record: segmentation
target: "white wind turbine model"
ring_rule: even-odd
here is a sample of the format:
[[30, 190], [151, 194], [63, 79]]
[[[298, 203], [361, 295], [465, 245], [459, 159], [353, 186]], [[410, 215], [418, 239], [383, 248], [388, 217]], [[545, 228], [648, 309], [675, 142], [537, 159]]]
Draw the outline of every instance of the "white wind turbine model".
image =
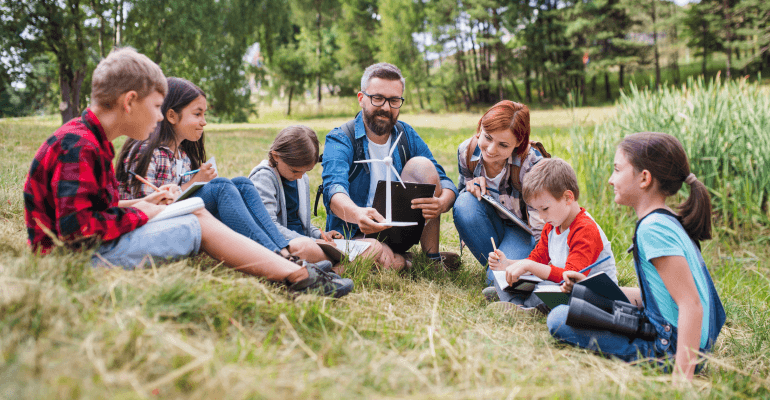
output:
[[397, 138], [392, 147], [388, 155], [383, 160], [374, 159], [354, 161], [357, 163], [371, 163], [380, 162], [385, 164], [387, 169], [386, 176], [386, 213], [385, 220], [376, 224], [383, 226], [410, 226], [417, 225], [417, 222], [404, 222], [392, 221], [392, 209], [391, 186], [391, 171], [395, 174], [402, 186], [406, 189], [405, 185], [397, 171], [393, 165], [392, 155], [397, 146], [397, 144], [403, 134], [403, 131]]

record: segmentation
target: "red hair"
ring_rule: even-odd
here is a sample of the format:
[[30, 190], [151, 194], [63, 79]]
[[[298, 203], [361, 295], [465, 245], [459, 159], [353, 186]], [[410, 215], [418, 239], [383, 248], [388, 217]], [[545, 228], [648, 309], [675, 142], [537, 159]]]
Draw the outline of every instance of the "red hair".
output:
[[482, 117], [479, 122], [476, 134], [479, 135], [482, 129], [489, 133], [504, 130], [510, 130], [513, 134], [517, 141], [521, 144], [514, 149], [514, 153], [523, 158], [530, 141], [530, 118], [528, 106], [508, 100], [503, 100], [490, 108]]

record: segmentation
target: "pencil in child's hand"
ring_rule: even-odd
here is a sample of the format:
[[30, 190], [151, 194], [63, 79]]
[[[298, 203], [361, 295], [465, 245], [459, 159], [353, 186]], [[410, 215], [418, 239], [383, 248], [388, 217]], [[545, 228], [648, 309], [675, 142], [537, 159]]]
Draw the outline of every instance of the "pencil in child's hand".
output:
[[493, 252], [496, 252], [497, 250], [494, 239], [493, 237], [490, 237], [493, 248]]
[[147, 185], [156, 191], [158, 192], [162, 191], [160, 189], [142, 177], [132, 171], [128, 171], [129, 175], [130, 174], [141, 182]]

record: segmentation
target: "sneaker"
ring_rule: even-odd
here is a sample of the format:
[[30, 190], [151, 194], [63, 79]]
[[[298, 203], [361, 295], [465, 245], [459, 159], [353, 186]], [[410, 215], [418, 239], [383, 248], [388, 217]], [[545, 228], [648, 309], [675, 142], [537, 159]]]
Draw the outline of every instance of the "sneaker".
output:
[[487, 306], [487, 308], [494, 310], [498, 312], [507, 313], [514, 313], [518, 308], [516, 304], [508, 302], [500, 301], [495, 301]]
[[[431, 263], [435, 265], [438, 268], [444, 269], [446, 271], [456, 271], [460, 269], [461, 263], [461, 257], [457, 253], [449, 252], [439, 252], [441, 257], [440, 261], [436, 259], [430, 259]], [[410, 256], [407, 260], [411, 260]], [[412, 253], [405, 253], [408, 254]]]
[[486, 300], [491, 302], [499, 300], [499, 297], [496, 291], [494, 286], [491, 286], [487, 287], [482, 290], [482, 294]]
[[337, 298], [343, 297], [351, 292], [353, 288], [353, 283], [352, 279], [342, 278], [335, 274], [325, 272], [317, 267], [316, 264], [308, 264], [305, 266], [308, 273], [308, 278], [292, 283], [287, 283], [288, 290], [296, 292], [318, 292], [325, 296], [331, 296]]

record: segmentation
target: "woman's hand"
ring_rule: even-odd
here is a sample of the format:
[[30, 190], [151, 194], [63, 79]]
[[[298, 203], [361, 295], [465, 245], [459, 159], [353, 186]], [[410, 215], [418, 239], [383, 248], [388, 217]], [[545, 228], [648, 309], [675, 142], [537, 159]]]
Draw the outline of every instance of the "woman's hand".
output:
[[206, 163], [201, 165], [199, 172], [193, 175], [191, 182], [208, 182], [216, 178], [218, 175], [216, 171], [213, 167], [211, 163]]
[[570, 271], [568, 270], [563, 273], [564, 282], [561, 286], [561, 291], [564, 293], [571, 293], [574, 284], [583, 280], [586, 279], [586, 276], [578, 272], [574, 271]]
[[475, 196], [479, 200], [481, 200], [481, 196], [487, 193], [486, 186], [486, 178], [482, 177], [478, 177], [471, 179], [473, 180], [466, 181], [466, 191], [470, 193]]

